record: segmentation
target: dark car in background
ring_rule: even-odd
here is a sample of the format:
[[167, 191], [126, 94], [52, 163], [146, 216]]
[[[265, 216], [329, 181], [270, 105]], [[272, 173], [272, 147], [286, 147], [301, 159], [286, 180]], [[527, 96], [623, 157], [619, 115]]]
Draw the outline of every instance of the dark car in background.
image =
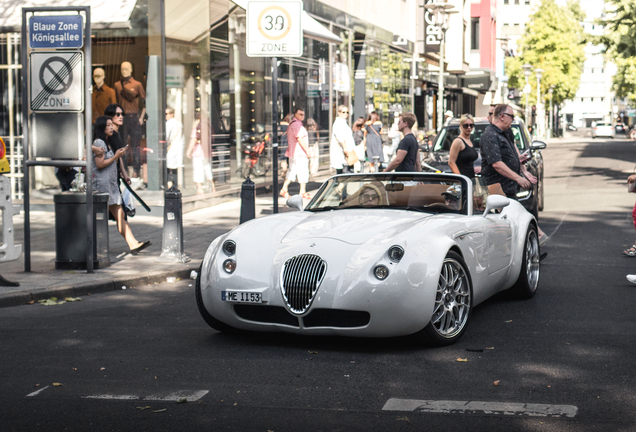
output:
[[[544, 165], [541, 150], [546, 148], [546, 143], [541, 141], [532, 141], [523, 121], [515, 118], [511, 128], [515, 138], [515, 143], [520, 153], [528, 151], [531, 158], [525, 164], [529, 172], [538, 178], [538, 182], [529, 190], [520, 190], [517, 194], [517, 200], [538, 219], [538, 211], [542, 211], [544, 207], [544, 187], [543, 183]], [[432, 148], [425, 151], [422, 161], [422, 171], [436, 172], [434, 171], [451, 172], [448, 163], [449, 151], [452, 143], [459, 135], [459, 119], [454, 119], [445, 125], [441, 132], [437, 136]], [[481, 154], [479, 150], [481, 137], [489, 123], [486, 118], [474, 118], [475, 127], [471, 139], [480, 156], [475, 162], [473, 166], [481, 168]]]

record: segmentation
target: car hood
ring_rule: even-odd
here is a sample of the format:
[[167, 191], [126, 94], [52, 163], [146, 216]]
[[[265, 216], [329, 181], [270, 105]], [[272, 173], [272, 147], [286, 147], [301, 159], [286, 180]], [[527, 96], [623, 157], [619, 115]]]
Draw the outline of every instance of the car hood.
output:
[[358, 209], [342, 210], [313, 213], [292, 227], [282, 239], [281, 243], [288, 243], [303, 239], [314, 238], [326, 238], [338, 240], [349, 244], [360, 245], [375, 237], [391, 238], [412, 228], [415, 222], [434, 216], [433, 214], [412, 212], [403, 210], [388, 210], [376, 209], [372, 210]]

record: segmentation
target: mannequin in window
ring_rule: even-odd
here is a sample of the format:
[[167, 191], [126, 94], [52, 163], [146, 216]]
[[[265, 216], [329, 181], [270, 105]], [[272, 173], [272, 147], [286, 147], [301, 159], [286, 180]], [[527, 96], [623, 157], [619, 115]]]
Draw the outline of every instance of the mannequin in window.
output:
[[[141, 137], [141, 127], [143, 124], [146, 111], [144, 104], [145, 96], [143, 85], [132, 77], [133, 68], [130, 62], [125, 61], [121, 65], [121, 80], [114, 83], [117, 99], [117, 103], [123, 107], [125, 114], [121, 135], [124, 145], [128, 142], [128, 138], [130, 138], [130, 147], [132, 151], [133, 161], [133, 177], [138, 178], [140, 173], [141, 161], [140, 145]], [[141, 114], [139, 111], [141, 105]]]
[[104, 69], [100, 68], [96, 68], [93, 72], [93, 77], [95, 84], [93, 85], [92, 98], [92, 111], [93, 123], [97, 117], [104, 115], [105, 109], [108, 105], [116, 103], [116, 96], [115, 91], [104, 83], [105, 73]]

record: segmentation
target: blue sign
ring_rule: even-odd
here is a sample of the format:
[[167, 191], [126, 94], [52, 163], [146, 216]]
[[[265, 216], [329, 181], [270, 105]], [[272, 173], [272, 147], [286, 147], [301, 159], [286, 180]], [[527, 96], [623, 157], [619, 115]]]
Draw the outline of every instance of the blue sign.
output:
[[30, 18], [29, 25], [29, 46], [32, 48], [45, 48], [50, 49], [61, 48], [65, 49], [80, 48], [83, 46], [83, 19], [80, 14], [67, 16], [34, 16]]

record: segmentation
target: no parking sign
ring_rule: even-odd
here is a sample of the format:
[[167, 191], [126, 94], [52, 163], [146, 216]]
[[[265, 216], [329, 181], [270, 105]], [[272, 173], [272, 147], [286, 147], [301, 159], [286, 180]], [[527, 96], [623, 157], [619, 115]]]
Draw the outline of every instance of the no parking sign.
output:
[[84, 106], [84, 68], [83, 53], [79, 51], [69, 52], [33, 52], [30, 56], [30, 109], [35, 112], [58, 111], [82, 111]]

